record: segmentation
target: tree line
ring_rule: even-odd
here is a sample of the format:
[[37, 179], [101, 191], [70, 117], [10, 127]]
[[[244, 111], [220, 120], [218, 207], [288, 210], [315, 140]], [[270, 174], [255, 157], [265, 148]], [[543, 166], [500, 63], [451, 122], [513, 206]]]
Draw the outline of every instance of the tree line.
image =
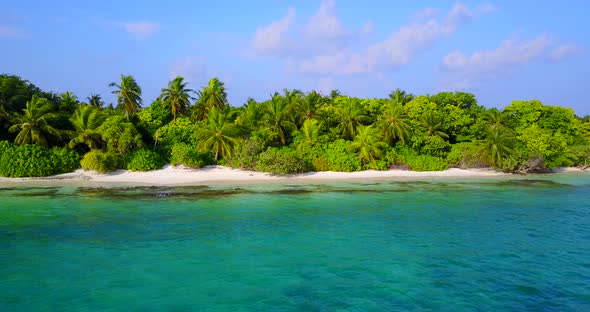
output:
[[336, 89], [326, 96], [315, 91], [281, 90], [260, 103], [250, 98], [241, 107], [229, 106], [225, 84], [213, 77], [206, 86], [194, 91], [182, 77], [176, 77], [163, 88], [159, 97], [144, 108], [141, 88], [132, 75], [121, 75], [120, 81], [109, 84], [118, 102], [106, 105], [100, 95], [94, 94], [83, 100], [70, 92], [58, 94], [41, 90], [30, 82], [14, 75], [0, 75], [0, 176], [40, 176], [70, 171], [79, 167], [105, 172], [118, 169], [145, 170], [158, 169], [167, 163], [195, 168], [215, 164], [281, 174], [311, 171], [354, 171], [370, 169], [383, 170], [394, 168], [414, 170], [443, 170], [450, 167], [470, 168], [491, 167], [510, 172], [531, 172], [566, 166], [587, 166], [590, 160], [590, 121], [588, 117], [580, 118], [569, 108], [545, 105], [538, 101], [514, 101], [502, 110], [480, 106], [473, 94], [462, 92], [443, 92], [432, 95], [413, 95], [397, 88], [385, 98], [365, 99], [343, 95]]

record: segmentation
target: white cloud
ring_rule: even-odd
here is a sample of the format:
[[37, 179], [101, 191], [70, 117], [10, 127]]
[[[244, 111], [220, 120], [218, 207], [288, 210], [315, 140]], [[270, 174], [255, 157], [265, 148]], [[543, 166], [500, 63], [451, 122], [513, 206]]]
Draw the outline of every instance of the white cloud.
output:
[[[459, 51], [455, 51], [448, 54], [443, 58], [441, 66], [444, 71], [449, 75], [443, 83], [447, 87], [451, 87], [463, 89], [471, 87], [476, 82], [511, 73], [516, 69], [524, 65], [547, 56], [552, 43], [552, 41], [548, 35], [544, 34], [535, 38], [527, 40], [522, 40], [513, 38], [505, 40], [495, 49], [486, 51], [481, 51], [475, 52], [469, 55]], [[555, 52], [558, 54], [568, 54], [568, 48], [563, 48], [566, 50]]]
[[355, 39], [361, 38], [371, 33], [374, 27], [371, 22], [367, 22], [358, 30], [347, 29], [340, 21], [336, 13], [336, 0], [323, 0], [315, 14], [308, 18], [304, 24], [296, 24], [295, 15], [295, 9], [289, 8], [286, 16], [267, 25], [258, 28], [252, 41], [252, 46], [256, 54], [266, 56], [272, 56], [292, 61], [292, 59], [300, 59], [317, 55], [336, 53], [349, 45]]
[[286, 16], [280, 20], [272, 22], [270, 25], [257, 28], [252, 44], [256, 51], [264, 55], [275, 55], [285, 53], [289, 48], [290, 44], [286, 35], [287, 32], [294, 22], [296, 13], [294, 8], [289, 8]]
[[549, 59], [556, 61], [564, 60], [571, 57], [576, 55], [582, 52], [582, 50], [579, 46], [569, 43], [571, 44], [565, 44], [555, 47], [548, 55]]
[[8, 26], [4, 26], [0, 25], [0, 38], [15, 38], [24, 36], [24, 32], [21, 30], [17, 28]]
[[188, 81], [200, 81], [207, 77], [208, 69], [207, 62], [204, 58], [190, 57], [184, 57], [176, 60], [172, 65], [170, 71], [170, 78], [172, 79], [178, 76], [184, 77]]
[[[339, 49], [330, 53], [325, 53], [302, 59], [291, 59], [288, 63], [288, 69], [295, 72], [320, 75], [331, 74], [343, 74], [347, 75], [373, 73], [395, 70], [413, 61], [418, 55], [431, 47], [437, 39], [450, 36], [456, 31], [458, 27], [470, 21], [479, 14], [460, 4], [456, 4], [446, 16], [440, 19], [436, 10], [427, 9], [416, 14], [410, 23], [400, 28], [383, 41], [375, 43], [359, 51], [353, 51], [349, 49]], [[339, 30], [334, 25], [333, 30]]]
[[151, 36], [157, 32], [160, 28], [160, 24], [158, 23], [146, 21], [140, 21], [136, 22], [115, 22], [115, 25], [122, 27], [126, 31], [130, 34], [138, 39], [145, 39]]
[[304, 36], [309, 39], [316, 40], [339, 40], [350, 35], [350, 34], [342, 25], [337, 17], [335, 8], [336, 4], [335, 0], [323, 0], [316, 14], [309, 19], [304, 31]]

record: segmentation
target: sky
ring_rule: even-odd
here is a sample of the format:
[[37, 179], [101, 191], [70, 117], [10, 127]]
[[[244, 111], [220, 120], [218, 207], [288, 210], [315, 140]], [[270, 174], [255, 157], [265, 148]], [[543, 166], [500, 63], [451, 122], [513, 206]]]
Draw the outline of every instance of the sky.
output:
[[185, 77], [192, 89], [200, 89], [212, 77], [217, 77], [226, 84], [230, 104], [241, 107], [250, 96], [259, 101], [268, 99], [272, 93], [285, 89], [316, 90], [326, 95], [334, 88], [349, 96], [383, 98], [396, 88], [415, 94], [433, 94], [443, 91], [462, 91], [474, 93], [482, 106], [503, 108], [514, 100], [540, 100], [545, 104], [571, 107], [579, 115], [590, 115], [590, 105], [585, 88], [590, 86], [590, 23], [587, 18], [590, 1], [565, 1], [557, 6], [555, 1], [443, 1], [350, 0], [152, 1], [60, 1], [0, 0], [0, 73], [19, 75], [46, 91], [64, 92], [71, 91], [83, 100], [92, 93], [101, 94], [107, 103], [116, 101], [107, 84], [120, 81], [120, 74], [133, 75], [143, 89], [144, 106], [152, 102], [171, 79], [178, 75]]

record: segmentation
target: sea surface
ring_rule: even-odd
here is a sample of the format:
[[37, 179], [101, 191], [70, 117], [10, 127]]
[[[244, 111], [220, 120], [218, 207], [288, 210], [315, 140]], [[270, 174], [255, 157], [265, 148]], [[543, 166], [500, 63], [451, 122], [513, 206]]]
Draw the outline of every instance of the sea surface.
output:
[[472, 179], [430, 179], [426, 181], [393, 181], [316, 184], [178, 187], [112, 187], [72, 186], [44, 187], [6, 186], [0, 189], [0, 311], [414, 311], [590, 311], [590, 174], [561, 174], [523, 177]]

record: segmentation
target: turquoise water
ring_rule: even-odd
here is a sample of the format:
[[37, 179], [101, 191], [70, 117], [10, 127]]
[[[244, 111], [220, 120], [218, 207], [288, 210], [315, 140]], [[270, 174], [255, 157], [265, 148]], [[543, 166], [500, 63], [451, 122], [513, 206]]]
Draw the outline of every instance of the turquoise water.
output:
[[169, 188], [7, 187], [0, 189], [0, 311], [299, 311], [382, 311], [405, 310], [460, 311], [590, 311], [590, 175], [563, 174], [522, 179], [446, 180], [309, 185], [269, 185], [238, 187], [185, 187]]

